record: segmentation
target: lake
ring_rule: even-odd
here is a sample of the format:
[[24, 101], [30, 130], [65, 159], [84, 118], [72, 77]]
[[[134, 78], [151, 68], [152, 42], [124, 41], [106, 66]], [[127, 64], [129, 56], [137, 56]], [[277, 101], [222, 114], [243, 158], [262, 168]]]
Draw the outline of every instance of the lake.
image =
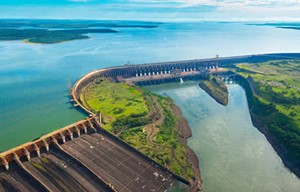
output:
[[[56, 44], [26, 44], [20, 41], [0, 41], [0, 151], [4, 151], [86, 117], [70, 105], [68, 95], [68, 86], [86, 73], [96, 69], [128, 63], [143, 63], [190, 59], [224, 56], [280, 52], [300, 52], [300, 31], [275, 28], [271, 26], [265, 26], [245, 25], [245, 23], [217, 23], [202, 22], [198, 23], [160, 23], [157, 28], [114, 28], [120, 33], [108, 34], [90, 34], [91, 38], [86, 40], [78, 40]], [[205, 191], [296, 191], [299, 187], [300, 180], [288, 171], [265, 138], [257, 129], [252, 126], [243, 90], [237, 85], [230, 86], [230, 103], [228, 107], [220, 106], [212, 100], [200, 89], [195, 85], [186, 86], [186, 82], [183, 87], [164, 85], [161, 92], [172, 96], [175, 101], [182, 109], [193, 131], [193, 137], [189, 140], [189, 144], [199, 157]]]

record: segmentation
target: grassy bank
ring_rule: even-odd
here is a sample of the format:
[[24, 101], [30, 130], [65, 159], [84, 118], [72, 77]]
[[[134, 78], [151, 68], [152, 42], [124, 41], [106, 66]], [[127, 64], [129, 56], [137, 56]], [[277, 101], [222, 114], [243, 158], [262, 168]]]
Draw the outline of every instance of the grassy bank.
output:
[[177, 174], [189, 179], [193, 179], [194, 175], [193, 168], [188, 156], [186, 147], [180, 141], [178, 127], [178, 122], [181, 117], [177, 116], [173, 110], [173, 101], [169, 98], [161, 97], [141, 88], [120, 83], [116, 83], [110, 82], [104, 79], [98, 79], [91, 83], [83, 89], [80, 95], [80, 99], [85, 107], [89, 108], [95, 112], [100, 111], [103, 118], [103, 127], [159, 163], [167, 167]]
[[243, 78], [238, 78], [240, 84], [245, 88], [250, 109], [250, 111], [255, 122], [267, 136], [286, 164], [299, 175], [300, 173], [299, 166], [300, 168], [300, 62], [284, 60], [285, 61], [273, 61], [262, 63], [250, 64], [246, 63], [237, 65], [237, 71]]

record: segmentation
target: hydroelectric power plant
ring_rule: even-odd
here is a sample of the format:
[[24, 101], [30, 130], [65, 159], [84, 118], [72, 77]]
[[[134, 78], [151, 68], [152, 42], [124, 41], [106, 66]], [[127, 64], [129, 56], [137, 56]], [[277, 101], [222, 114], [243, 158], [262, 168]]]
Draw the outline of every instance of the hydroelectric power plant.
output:
[[85, 111], [90, 117], [46, 135], [31, 142], [22, 145], [0, 154], [1, 163], [0, 180], [0, 191], [7, 191], [97, 191], [164, 191], [169, 189], [177, 180], [187, 185], [189, 182], [156, 163], [116, 137], [105, 131], [101, 126], [101, 113], [97, 115], [82, 106], [78, 94], [85, 85], [95, 78], [102, 77], [109, 78], [115, 81], [125, 81], [142, 85], [159, 83], [183, 80], [196, 80], [202, 78], [206, 78], [209, 73], [216, 71], [224, 65], [231, 65], [232, 63], [265, 61], [271, 59], [284, 59], [300, 57], [300, 54], [270, 54], [268, 55], [255, 55], [235, 57], [206, 59], [185, 61], [137, 65], [128, 65], [98, 70], [88, 74], [76, 82], [72, 90], [70, 95], [73, 105]]

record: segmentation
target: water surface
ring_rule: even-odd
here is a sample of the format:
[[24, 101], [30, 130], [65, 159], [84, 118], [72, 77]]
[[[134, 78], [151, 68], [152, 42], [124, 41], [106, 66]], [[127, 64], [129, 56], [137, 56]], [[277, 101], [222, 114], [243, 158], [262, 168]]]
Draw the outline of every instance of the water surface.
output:
[[[6, 150], [81, 119], [86, 117], [71, 106], [68, 97], [68, 86], [70, 81], [74, 83], [79, 78], [90, 71], [105, 67], [120, 65], [127, 63], [142, 63], [213, 57], [217, 54], [225, 56], [279, 52], [300, 52], [300, 31], [274, 28], [273, 26], [262, 26], [246, 25], [242, 23], [162, 23], [156, 28], [120, 28], [116, 34], [89, 34], [92, 38], [85, 40], [80, 40], [51, 45], [31, 44], [25, 44], [20, 41], [0, 41], [0, 151]], [[199, 156], [205, 190], [211, 192], [226, 191], [230, 192], [239, 191], [296, 191], [300, 189], [299, 180], [284, 167], [279, 158], [263, 136], [252, 126], [243, 91], [237, 86], [230, 87], [230, 103], [228, 107], [219, 106], [195, 85], [179, 88], [166, 85], [160, 91], [172, 96], [177, 104], [181, 107], [193, 130], [193, 138], [188, 142]]]
[[227, 192], [255, 192], [259, 191], [266, 192], [282, 192], [286, 191], [293, 192], [298, 192], [300, 188], [300, 180], [284, 166], [281, 160], [263, 134], [258, 131], [252, 124], [248, 108], [245, 92], [239, 85], [229, 85], [229, 103], [226, 107], [217, 103], [211, 98], [195, 83], [185, 83], [186, 85], [173, 84], [160, 86], [152, 86], [151, 90], [162, 95], [170, 96], [181, 109], [191, 128], [193, 136], [188, 141], [189, 146], [193, 149], [199, 159], [201, 172], [204, 184], [204, 192], [214, 192], [218, 191]]

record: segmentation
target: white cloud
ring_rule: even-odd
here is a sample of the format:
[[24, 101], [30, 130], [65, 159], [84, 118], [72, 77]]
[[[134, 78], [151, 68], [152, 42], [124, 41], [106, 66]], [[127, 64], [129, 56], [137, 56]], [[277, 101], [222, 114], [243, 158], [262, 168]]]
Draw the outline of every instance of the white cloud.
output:
[[132, 2], [156, 3], [179, 3], [181, 7], [203, 6], [227, 7], [234, 7], [253, 6], [261, 6], [274, 7], [291, 6], [300, 5], [300, 0], [149, 0], [129, 0]]
[[[70, 19], [88, 19], [131, 20], [144, 20], [167, 21], [300, 21], [300, 0], [117, 0], [113, 2], [105, 1], [101, 1], [107, 3], [101, 3], [95, 0], [70, 0], [68, 1], [79, 2], [75, 5], [63, 6], [59, 6], [54, 9], [48, 6], [43, 7], [21, 6], [17, 7], [13, 6], [0, 6], [0, 18], [47, 18]], [[96, 2], [91, 5], [89, 3], [78, 3], [80, 2]]]

